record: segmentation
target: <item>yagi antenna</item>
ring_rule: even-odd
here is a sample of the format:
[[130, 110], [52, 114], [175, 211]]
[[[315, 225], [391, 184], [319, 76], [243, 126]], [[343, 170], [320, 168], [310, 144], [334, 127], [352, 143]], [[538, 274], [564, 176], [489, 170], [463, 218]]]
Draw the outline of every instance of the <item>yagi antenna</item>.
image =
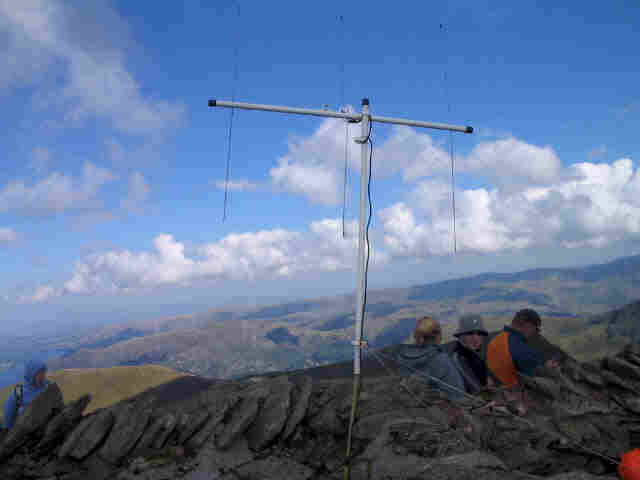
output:
[[[338, 118], [361, 124], [361, 136], [354, 139], [361, 147], [361, 176], [358, 260], [357, 294], [355, 339], [352, 343], [354, 347], [354, 376], [353, 399], [347, 444], [347, 459], [351, 451], [352, 428], [355, 420], [355, 412], [360, 390], [361, 380], [361, 348], [367, 344], [362, 339], [366, 298], [366, 285], [368, 266], [368, 261], [370, 246], [367, 233], [370, 216], [365, 226], [370, 177], [370, 164], [369, 143], [372, 123], [375, 122], [436, 129], [466, 133], [473, 133], [473, 128], [469, 126], [460, 126], [370, 115], [369, 99], [365, 98], [362, 101], [362, 109], [361, 113], [309, 109], [279, 106], [223, 101], [212, 99], [207, 104], [211, 107], [222, 107], [306, 115], [329, 118]], [[350, 468], [348, 464], [345, 468], [345, 477], [349, 478]]]

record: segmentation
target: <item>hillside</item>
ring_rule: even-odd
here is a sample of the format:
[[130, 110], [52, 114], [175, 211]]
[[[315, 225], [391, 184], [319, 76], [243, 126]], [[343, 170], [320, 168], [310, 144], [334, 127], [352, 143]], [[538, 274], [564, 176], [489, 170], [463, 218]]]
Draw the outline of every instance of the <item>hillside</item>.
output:
[[89, 398], [85, 397], [64, 405], [60, 391], [54, 383], [27, 407], [10, 432], [0, 432], [0, 477], [7, 480], [35, 479], [154, 480], [180, 478], [186, 480], [218, 479], [273, 480], [285, 477], [297, 480], [343, 480], [346, 462], [352, 467], [351, 480], [390, 480], [433, 478], [440, 480], [595, 480], [614, 477], [622, 455], [640, 447], [640, 411], [637, 395], [640, 385], [640, 348], [634, 344], [593, 364], [579, 363], [567, 355], [558, 372], [543, 371], [536, 377], [521, 377], [527, 411], [518, 411], [500, 389], [458, 402], [450, 401], [417, 376], [402, 377], [393, 373], [372, 375], [370, 370], [363, 381], [354, 428], [351, 459], [346, 457], [346, 442], [353, 389], [350, 372], [330, 378], [324, 366], [291, 374], [231, 381], [216, 381], [193, 377], [179, 378], [91, 414], [82, 415]]
[[[354, 296], [345, 296], [306, 300], [255, 308], [225, 308], [186, 316], [138, 321], [116, 326], [74, 339], [59, 340], [50, 348], [69, 349], [72, 353], [49, 363], [51, 369], [88, 368], [154, 363], [180, 371], [216, 378], [232, 378], [264, 372], [307, 368], [351, 358], [354, 317]], [[597, 355], [610, 353], [631, 337], [617, 327], [607, 333], [605, 324], [589, 320], [640, 298], [640, 256], [620, 258], [610, 263], [570, 269], [539, 269], [507, 274], [488, 273], [476, 276], [401, 289], [369, 291], [365, 334], [371, 345], [378, 348], [404, 341], [411, 333], [417, 317], [428, 314], [437, 316], [446, 324], [454, 321], [462, 313], [484, 314], [491, 330], [501, 328], [519, 308], [533, 307], [545, 318], [545, 335], [581, 360], [587, 360]]]
[[[144, 366], [134, 366], [107, 368], [98, 368], [62, 370], [48, 374], [48, 378], [56, 382], [61, 390], [66, 403], [74, 402], [86, 394], [90, 394], [92, 399], [84, 411], [85, 414], [104, 408], [136, 395], [146, 390], [167, 383], [186, 375], [164, 367], [155, 365], [146, 365]], [[0, 390], [0, 418], [3, 418], [4, 405], [14, 386], [11, 386]]]

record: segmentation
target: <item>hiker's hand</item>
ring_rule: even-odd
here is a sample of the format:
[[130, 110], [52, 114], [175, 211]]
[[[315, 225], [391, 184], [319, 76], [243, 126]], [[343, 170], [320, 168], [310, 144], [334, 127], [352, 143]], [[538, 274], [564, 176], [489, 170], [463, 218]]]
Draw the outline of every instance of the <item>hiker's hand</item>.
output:
[[520, 416], [523, 416], [527, 414], [528, 413], [528, 409], [524, 403], [523, 402], [519, 402], [516, 408]]
[[559, 364], [555, 359], [551, 359], [546, 362], [545, 363], [545, 367], [553, 369], [558, 367], [559, 365]]

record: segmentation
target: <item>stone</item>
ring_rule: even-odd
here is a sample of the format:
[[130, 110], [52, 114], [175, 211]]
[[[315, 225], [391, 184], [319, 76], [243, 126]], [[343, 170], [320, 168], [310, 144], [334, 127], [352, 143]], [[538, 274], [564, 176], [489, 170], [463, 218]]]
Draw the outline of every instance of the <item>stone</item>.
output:
[[[405, 409], [401, 410], [394, 410], [375, 414], [364, 417], [358, 418], [354, 426], [353, 437], [362, 440], [373, 440], [381, 434], [387, 423], [398, 421], [409, 421], [414, 422], [417, 420], [428, 422], [431, 424], [429, 416], [429, 412], [424, 409]], [[432, 421], [433, 425], [438, 425], [438, 421]]]
[[191, 419], [187, 425], [180, 433], [178, 440], [178, 444], [182, 445], [204, 426], [207, 421], [211, 416], [211, 414], [208, 410], [204, 410]]
[[245, 432], [257, 416], [260, 406], [261, 401], [268, 396], [269, 392], [266, 388], [256, 388], [244, 394], [238, 408], [233, 411], [231, 418], [220, 436], [215, 440], [218, 448], [223, 449], [228, 448], [238, 436]]
[[336, 400], [334, 399], [323, 407], [318, 414], [313, 417], [310, 422], [309, 425], [313, 430], [319, 433], [329, 433], [335, 435], [343, 435], [346, 431], [346, 426], [339, 420], [337, 409]]
[[252, 478], [264, 480], [281, 480], [285, 471], [287, 480], [309, 480], [314, 474], [313, 470], [303, 465], [286, 458], [276, 457], [273, 456], [268, 458], [251, 462], [243, 465], [236, 469], [237, 473], [240, 478]]
[[153, 448], [158, 449], [162, 448], [166, 443], [169, 437], [173, 432], [176, 426], [178, 420], [175, 414], [171, 413], [167, 413], [162, 417], [162, 421], [159, 432], [157, 437], [153, 443]]
[[[156, 394], [156, 415], [139, 397], [80, 418], [81, 402], [53, 410], [42, 426], [34, 430], [0, 465], [1, 480], [35, 479], [78, 480], [91, 479], [164, 480], [183, 478], [189, 480], [256, 480], [282, 477], [321, 480], [338, 480], [343, 477], [346, 445], [346, 429], [350, 408], [352, 385], [351, 378], [322, 380], [291, 372], [285, 377], [259, 377], [257, 381], [231, 381], [218, 384], [186, 399], [175, 389], [169, 401]], [[383, 480], [429, 478], [440, 480], [537, 480], [548, 478], [559, 480], [595, 480], [594, 475], [613, 475], [616, 466], [611, 462], [640, 444], [640, 401], [631, 389], [640, 388], [625, 369], [637, 366], [625, 352], [598, 364], [582, 364], [569, 359], [556, 371], [522, 381], [530, 407], [528, 413], [518, 417], [501, 408], [465, 409], [439, 397], [422, 384], [391, 376], [363, 378], [350, 462], [353, 480]], [[97, 454], [116, 438], [124, 456], [115, 463]], [[504, 401], [500, 392], [483, 392], [483, 401]], [[155, 442], [172, 444], [155, 451]], [[183, 440], [185, 447], [170, 446]], [[139, 457], [128, 466], [125, 460]], [[127, 454], [127, 442], [133, 443]]]
[[193, 449], [197, 449], [201, 447], [210, 439], [229, 411], [235, 407], [239, 403], [240, 399], [237, 395], [233, 395], [225, 402], [219, 402], [215, 405], [216, 409], [202, 429], [186, 442], [186, 446]]
[[312, 391], [313, 385], [312, 379], [308, 376], [305, 375], [298, 378], [295, 387], [292, 392], [292, 400], [293, 408], [291, 413], [288, 417], [284, 430], [281, 437], [285, 440], [290, 437], [293, 432], [298, 425], [304, 418], [307, 412]]
[[271, 390], [252, 425], [246, 433], [250, 447], [254, 450], [258, 451], [263, 449], [281, 433], [285, 426], [288, 416], [291, 403], [291, 393], [293, 386], [286, 377], [274, 381], [268, 386]]
[[159, 437], [161, 432], [168, 421], [168, 417], [172, 414], [166, 414], [151, 420], [151, 425], [146, 429], [136, 447], [136, 452], [147, 449], [153, 446], [154, 441]]
[[91, 395], [85, 395], [69, 405], [68, 405], [55, 417], [47, 424], [44, 436], [35, 448], [36, 451], [43, 453], [57, 446], [58, 442], [79, 422], [82, 417], [82, 413], [90, 401]]
[[621, 389], [632, 393], [637, 395], [640, 394], [633, 385], [630, 384], [611, 371], [601, 370], [601, 375], [603, 379], [608, 385], [612, 385]]
[[147, 408], [140, 410], [139, 405], [132, 403], [116, 409], [116, 419], [113, 428], [98, 453], [101, 458], [116, 466], [122, 458], [129, 454], [142, 435], [148, 423], [152, 413], [151, 409]]
[[183, 411], [177, 412], [176, 420], [176, 424], [174, 429], [168, 437], [167, 440], [166, 445], [178, 445], [178, 440], [182, 431], [183, 433], [188, 427], [191, 415]]
[[28, 441], [31, 435], [44, 428], [51, 417], [64, 408], [62, 393], [56, 383], [52, 383], [43, 391], [30, 403], [26, 406], [21, 414], [17, 417], [13, 426], [9, 431], [0, 446], [0, 461], [8, 457], [20, 447]]
[[253, 460], [255, 455], [250, 449], [246, 438], [240, 435], [226, 450], [221, 450], [216, 448], [215, 444], [209, 444], [199, 457], [200, 462], [205, 465], [208, 465], [210, 469], [226, 471], [234, 469]]
[[58, 457], [61, 458], [68, 456], [78, 460], [82, 460], [96, 448], [109, 433], [114, 423], [115, 419], [112, 410], [101, 410], [96, 414], [85, 418], [71, 434], [62, 446], [58, 453]]
[[640, 367], [637, 366], [621, 358], [615, 357], [608, 357], [604, 359], [603, 366], [620, 377], [638, 382], [640, 382]]
[[82, 465], [87, 471], [84, 478], [94, 480], [103, 480], [112, 479], [114, 472], [114, 467], [103, 459], [96, 455], [92, 455], [83, 461]]

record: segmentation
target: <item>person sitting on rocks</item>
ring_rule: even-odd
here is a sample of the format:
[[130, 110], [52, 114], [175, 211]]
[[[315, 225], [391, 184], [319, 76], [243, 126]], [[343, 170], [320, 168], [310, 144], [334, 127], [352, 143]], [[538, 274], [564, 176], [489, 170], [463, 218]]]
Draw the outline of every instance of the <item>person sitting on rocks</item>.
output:
[[460, 316], [457, 331], [453, 334], [457, 339], [446, 346], [446, 350], [452, 358], [464, 382], [466, 392], [470, 394], [474, 394], [488, 387], [495, 386], [492, 377], [481, 355], [481, 350], [488, 333], [484, 326], [483, 318], [478, 313]]
[[45, 363], [37, 360], [30, 360], [25, 366], [24, 381], [26, 382], [22, 385], [18, 385], [9, 396], [4, 405], [4, 428], [8, 429], [12, 428], [17, 418], [28, 404], [32, 402], [37, 396], [45, 390], [50, 383], [46, 378], [47, 367]]
[[517, 312], [513, 318], [510, 326], [505, 326], [504, 330], [490, 340], [487, 347], [487, 364], [492, 373], [496, 375], [506, 388], [517, 387], [520, 383], [518, 378], [519, 372], [532, 377], [537, 368], [543, 366], [550, 368], [555, 368], [559, 365], [553, 358], [545, 363], [543, 358], [537, 351], [527, 344], [527, 340], [538, 334], [541, 327], [541, 318], [535, 310], [529, 309], [524, 309]]
[[426, 375], [431, 386], [446, 393], [449, 398], [458, 400], [464, 396], [465, 388], [463, 380], [452, 360], [441, 345], [441, 328], [439, 322], [427, 315], [417, 322], [413, 335], [415, 340], [415, 344], [400, 344], [394, 354], [394, 358], [400, 367], [400, 371], [407, 374], [417, 373]]

